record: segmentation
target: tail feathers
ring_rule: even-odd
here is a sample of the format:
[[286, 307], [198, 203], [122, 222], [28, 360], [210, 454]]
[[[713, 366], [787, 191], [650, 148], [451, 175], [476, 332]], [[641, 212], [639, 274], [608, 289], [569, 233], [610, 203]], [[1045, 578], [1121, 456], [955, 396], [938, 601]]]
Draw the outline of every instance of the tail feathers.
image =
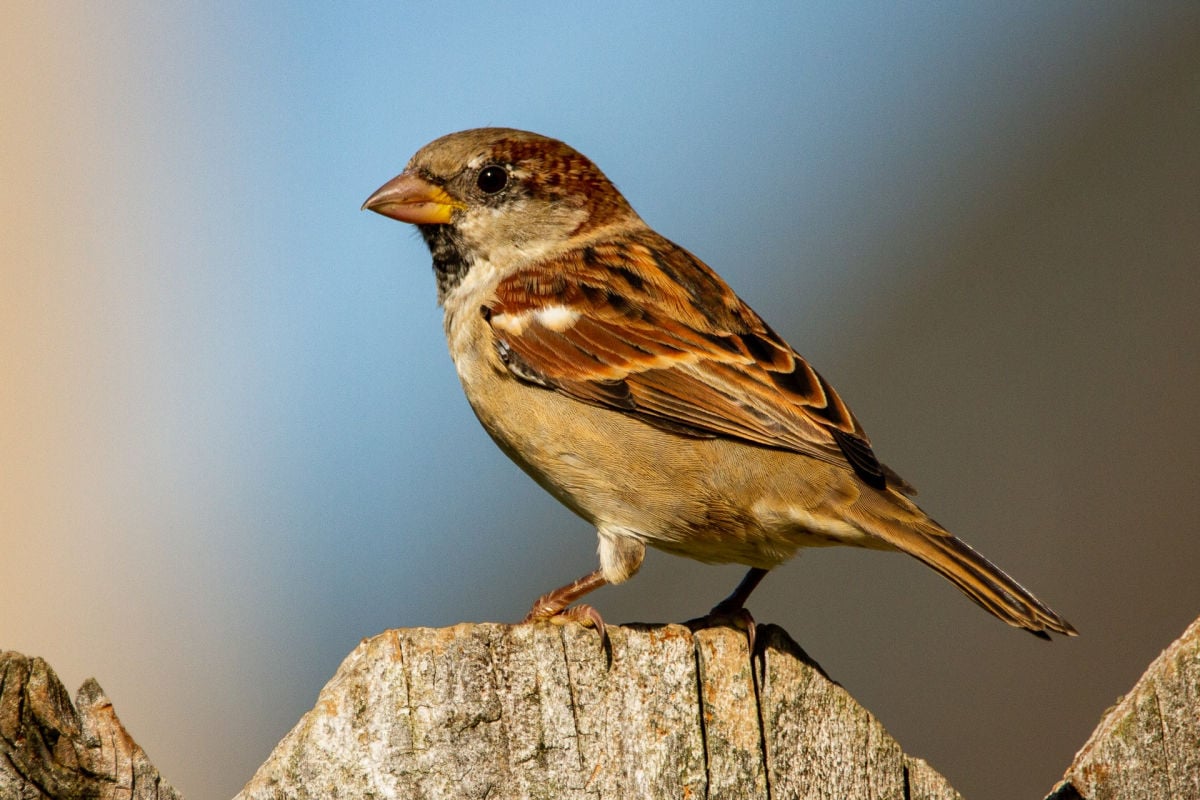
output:
[[977, 604], [1010, 625], [1026, 629], [1040, 638], [1050, 639], [1049, 632], [1072, 636], [1077, 635], [1077, 629], [1025, 589], [1008, 575], [965, 543], [934, 524], [929, 524], [929, 530], [907, 527], [903, 536], [896, 537], [894, 527], [887, 538], [893, 545], [917, 558], [940, 573]]

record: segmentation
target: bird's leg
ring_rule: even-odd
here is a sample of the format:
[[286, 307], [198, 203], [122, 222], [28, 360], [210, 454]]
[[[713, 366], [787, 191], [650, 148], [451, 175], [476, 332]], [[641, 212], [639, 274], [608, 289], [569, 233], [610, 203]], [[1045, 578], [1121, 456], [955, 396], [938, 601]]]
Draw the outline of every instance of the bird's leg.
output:
[[744, 610], [745, 604], [749, 596], [767, 574], [767, 569], [754, 567], [749, 570], [738, 585], [730, 595], [715, 606], [708, 614], [712, 615], [732, 615]]
[[605, 624], [599, 613], [591, 605], [581, 604], [568, 608], [575, 600], [609, 582], [602, 576], [602, 570], [598, 569], [572, 582], [545, 594], [537, 599], [522, 622], [526, 623], [546, 620], [559, 625], [574, 621], [588, 627], [594, 627], [600, 635], [602, 643], [607, 641]]
[[704, 616], [685, 622], [693, 631], [722, 624], [729, 624], [746, 632], [750, 653], [754, 655], [756, 624], [752, 616], [745, 606], [749, 596], [767, 574], [767, 569], [755, 567], [749, 570], [731, 594], [715, 606]]

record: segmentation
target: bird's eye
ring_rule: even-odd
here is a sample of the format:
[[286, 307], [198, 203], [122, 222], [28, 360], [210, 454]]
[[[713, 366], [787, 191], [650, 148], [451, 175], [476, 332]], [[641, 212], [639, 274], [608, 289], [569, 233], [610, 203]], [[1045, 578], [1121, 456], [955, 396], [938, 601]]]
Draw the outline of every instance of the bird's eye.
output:
[[504, 189], [508, 182], [509, 176], [507, 170], [500, 166], [496, 165], [490, 165], [483, 168], [479, 173], [477, 180], [477, 187], [486, 194], [494, 194]]

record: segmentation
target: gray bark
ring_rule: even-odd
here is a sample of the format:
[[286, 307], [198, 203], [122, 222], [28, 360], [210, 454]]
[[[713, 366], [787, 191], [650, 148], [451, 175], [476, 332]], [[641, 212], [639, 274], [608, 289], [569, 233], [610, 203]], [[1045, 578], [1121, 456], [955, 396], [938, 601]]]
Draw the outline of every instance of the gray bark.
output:
[[942, 777], [920, 760], [906, 755], [880, 724], [816, 666], [781, 629], [767, 625], [758, 631], [762, 659], [751, 662], [745, 635], [730, 628], [693, 632], [678, 625], [610, 627], [611, 661], [593, 632], [576, 626], [479, 624], [442, 629], [397, 629], [365, 641], [350, 655], [320, 695], [316, 705], [287, 736], [244, 789], [237, 800], [368, 796], [412, 798], [864, 798], [959, 798]]
[[[611, 653], [600, 650], [596, 633], [575, 626], [466, 624], [451, 628], [394, 630], [366, 640], [349, 655], [316, 702], [241, 792], [237, 800], [358, 797], [437, 798], [892, 798], [910, 800], [959, 797], [927, 763], [905, 754], [881, 726], [776, 626], [758, 628], [760, 657], [751, 662], [744, 634], [724, 628], [692, 633], [681, 625], [610, 627]], [[0, 653], [0, 800], [104, 798], [175, 800], [180, 796], [164, 781], [123, 727], [96, 681], [84, 682], [73, 706], [55, 674], [41, 659]], [[1200, 624], [1199, 619], [1152, 664], [1131, 692], [1110, 709], [1048, 800], [1200, 798]]]
[[1048, 800], [1162, 800], [1166, 798], [1189, 800], [1200, 798], [1200, 619], [1198, 619], [1152, 663], [1130, 692], [1109, 709]]

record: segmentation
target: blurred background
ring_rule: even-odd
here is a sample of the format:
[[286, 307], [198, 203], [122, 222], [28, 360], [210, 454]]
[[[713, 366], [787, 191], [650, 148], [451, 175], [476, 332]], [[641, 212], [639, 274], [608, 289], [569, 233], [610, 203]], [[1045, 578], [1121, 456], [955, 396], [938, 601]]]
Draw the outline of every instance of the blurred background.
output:
[[[781, 4], [734, 11], [726, 4], [521, 4], [359, 4], [304, 11], [289, 3], [7, 3], [0, 51], [0, 647], [46, 657], [71, 689], [95, 675], [163, 775], [192, 800], [231, 797], [297, 720], [357, 641], [388, 628], [521, 618], [536, 595], [594, 568], [595, 535], [504, 459], [470, 415], [445, 350], [427, 251], [411, 229], [358, 209], [428, 139], [463, 128], [494, 124], [532, 129], [567, 141], [598, 162], [651, 225], [704, 258], [838, 387], [871, 433], [879, 456], [921, 489], [922, 506], [1075, 623], [1082, 636], [1047, 644], [992, 620], [927, 568], [903, 556], [841, 549], [810, 551], [771, 574], [750, 603], [758, 621], [780, 623], [914, 754], [926, 758], [972, 800], [1043, 796], [1108, 707], [1200, 611], [1200, 536], [1193, 509], [1200, 470], [1200, 4], [1176, 3]], [[634, 581], [593, 596], [608, 621], [680, 621], [709, 609], [743, 572], [652, 553]]]

